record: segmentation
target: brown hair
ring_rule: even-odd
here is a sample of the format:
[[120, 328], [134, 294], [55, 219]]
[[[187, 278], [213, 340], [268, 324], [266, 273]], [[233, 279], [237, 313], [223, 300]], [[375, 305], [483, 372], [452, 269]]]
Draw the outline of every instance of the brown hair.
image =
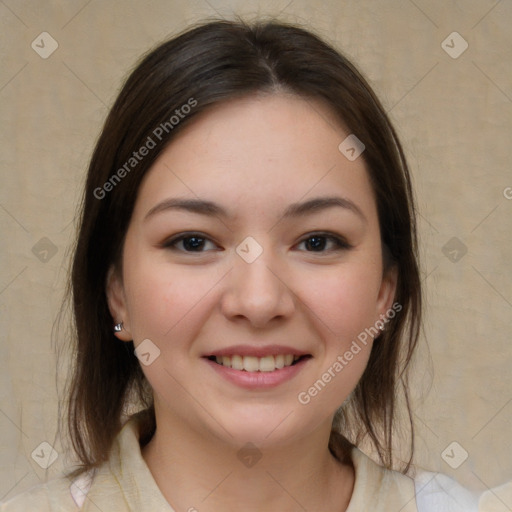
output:
[[[389, 321], [385, 331], [374, 344], [366, 370], [348, 402], [337, 414], [330, 445], [340, 444], [336, 430], [356, 444], [369, 438], [386, 468], [393, 467], [392, 439], [395, 428], [399, 392], [403, 391], [410, 425], [410, 458], [404, 471], [408, 470], [413, 454], [413, 428], [407, 390], [407, 369], [419, 336], [421, 309], [421, 292], [418, 266], [415, 216], [409, 172], [399, 140], [381, 104], [364, 78], [344, 56], [314, 34], [299, 27], [273, 21], [252, 23], [221, 20], [201, 24], [160, 45], [144, 57], [127, 79], [107, 118], [91, 159], [84, 192], [78, 236], [72, 264], [71, 283], [75, 338], [73, 374], [70, 382], [67, 420], [73, 447], [82, 465], [74, 474], [99, 465], [107, 459], [114, 439], [121, 427], [129, 402], [144, 411], [141, 438], [143, 445], [156, 429], [151, 389], [134, 354], [133, 343], [120, 342], [112, 332], [114, 321], [109, 311], [105, 291], [107, 272], [112, 265], [120, 266], [124, 239], [141, 181], [156, 159], [177, 133], [210, 106], [249, 94], [270, 93], [281, 90], [324, 101], [345, 127], [365, 144], [364, 158], [376, 197], [382, 241], [399, 273], [395, 299], [402, 307], [402, 311]], [[124, 173], [119, 171], [150, 138], [156, 140], [153, 130], [166, 125], [156, 146]], [[176, 124], [169, 122], [171, 115], [192, 99], [196, 102]], [[115, 174], [123, 180], [113, 180]]]

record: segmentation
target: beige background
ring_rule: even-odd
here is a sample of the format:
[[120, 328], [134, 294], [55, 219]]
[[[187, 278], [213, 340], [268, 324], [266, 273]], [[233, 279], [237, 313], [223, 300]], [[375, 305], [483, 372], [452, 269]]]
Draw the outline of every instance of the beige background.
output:
[[[1, 261], [0, 275], [1, 391], [0, 414], [1, 449], [0, 500], [12, 496], [47, 477], [57, 476], [66, 462], [57, 434], [56, 359], [52, 344], [52, 328], [62, 297], [77, 199], [91, 151], [103, 120], [127, 72], [142, 53], [194, 21], [213, 16], [231, 17], [234, 12], [250, 18], [258, 14], [275, 15], [317, 31], [356, 61], [382, 99], [404, 142], [414, 175], [420, 214], [424, 282], [428, 304], [422, 353], [416, 365], [414, 393], [418, 399], [416, 409], [418, 465], [449, 474], [468, 487], [481, 490], [501, 484], [512, 477], [512, 350], [510, 331], [512, 316], [511, 245], [512, 211], [512, 30], [512, 1], [399, 0], [327, 1], [283, 0], [251, 2], [222, 0], [166, 1], [29, 1], [1, 0], [0, 9], [1, 186], [0, 191]], [[54, 446], [60, 457], [45, 473], [30, 455], [45, 440]], [[58, 42], [58, 49], [45, 60], [30, 45], [45, 30]], [[450, 57], [441, 44], [455, 30], [470, 46], [457, 58]], [[453, 470], [441, 456], [451, 442], [456, 441], [453, 460], [466, 450], [470, 456], [461, 466]], [[444, 245], [455, 236], [460, 248], [448, 246], [452, 258], [460, 257], [463, 246], [468, 252], [454, 263], [443, 252]], [[446, 42], [457, 52], [462, 42], [452, 37]], [[59, 368], [65, 372], [66, 360], [60, 359]], [[426, 339], [430, 348], [431, 365], [425, 347]]]

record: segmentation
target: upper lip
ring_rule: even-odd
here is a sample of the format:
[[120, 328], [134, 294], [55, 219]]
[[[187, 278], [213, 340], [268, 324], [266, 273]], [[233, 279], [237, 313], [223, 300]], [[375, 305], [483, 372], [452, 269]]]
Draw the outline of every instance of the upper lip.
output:
[[234, 355], [260, 357], [259, 358], [271, 355], [275, 356], [278, 355], [285, 355], [290, 354], [298, 356], [309, 355], [309, 352], [297, 349], [292, 347], [281, 345], [268, 345], [262, 346], [240, 345], [235, 345], [226, 348], [215, 350], [207, 353], [202, 357], [221, 356], [232, 356]]

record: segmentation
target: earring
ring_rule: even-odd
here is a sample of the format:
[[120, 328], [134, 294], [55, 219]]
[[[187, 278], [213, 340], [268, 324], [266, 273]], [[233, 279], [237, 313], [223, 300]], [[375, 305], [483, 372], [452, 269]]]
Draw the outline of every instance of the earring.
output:
[[121, 322], [119, 323], [114, 325], [114, 332], [121, 332], [123, 328], [123, 322]]

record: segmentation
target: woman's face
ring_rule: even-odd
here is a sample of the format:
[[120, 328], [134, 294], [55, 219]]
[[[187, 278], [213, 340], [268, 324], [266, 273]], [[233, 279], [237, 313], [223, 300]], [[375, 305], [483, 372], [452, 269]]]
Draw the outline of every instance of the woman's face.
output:
[[162, 153], [142, 182], [125, 241], [122, 277], [112, 273], [107, 290], [113, 318], [125, 323], [119, 338], [134, 341], [143, 370], [154, 391], [157, 421], [171, 421], [204, 435], [208, 433], [236, 446], [249, 441], [261, 446], [298, 439], [322, 427], [329, 429], [333, 414], [353, 390], [365, 369], [372, 345], [371, 333], [392, 304], [395, 286], [394, 273], [384, 274], [376, 203], [362, 156], [351, 161], [337, 148], [347, 135], [323, 104], [291, 95], [280, 94], [245, 98], [218, 105], [194, 120]]

